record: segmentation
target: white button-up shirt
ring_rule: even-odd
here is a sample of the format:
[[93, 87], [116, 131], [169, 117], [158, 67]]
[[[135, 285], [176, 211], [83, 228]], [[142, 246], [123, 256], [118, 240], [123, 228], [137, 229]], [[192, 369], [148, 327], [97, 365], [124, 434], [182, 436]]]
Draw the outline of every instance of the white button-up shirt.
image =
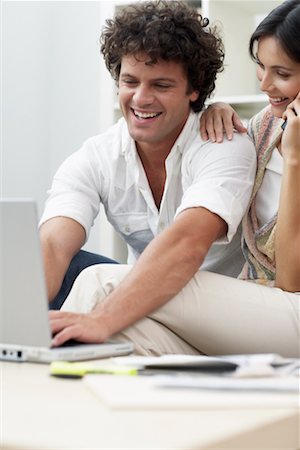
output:
[[152, 239], [174, 222], [178, 214], [190, 207], [203, 207], [220, 216], [228, 225], [227, 236], [213, 245], [202, 266], [205, 270], [209, 270], [234, 276], [238, 274], [243, 261], [238, 234], [233, 239], [250, 198], [256, 166], [256, 157], [253, 145], [247, 136], [236, 134], [232, 141], [224, 140], [223, 144], [202, 141], [199, 132], [199, 114], [191, 112], [182, 132], [175, 143], [166, 160], [166, 179], [164, 191], [159, 211], [155, 203], [147, 178], [137, 152], [134, 140], [130, 137], [125, 120], [121, 119], [105, 133], [91, 138], [62, 164], [55, 175], [41, 222], [57, 216], [69, 217], [80, 223], [84, 227], [87, 237], [99, 210], [101, 202], [104, 206], [108, 220], [127, 243], [129, 253], [128, 262], [133, 264]]

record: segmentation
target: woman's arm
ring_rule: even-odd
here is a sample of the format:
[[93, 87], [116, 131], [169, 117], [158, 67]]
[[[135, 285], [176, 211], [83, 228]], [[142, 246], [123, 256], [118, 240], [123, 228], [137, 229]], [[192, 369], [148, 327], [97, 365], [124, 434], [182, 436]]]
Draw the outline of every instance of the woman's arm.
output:
[[203, 140], [205, 141], [209, 139], [213, 142], [221, 143], [223, 140], [224, 131], [229, 141], [233, 138], [233, 130], [236, 129], [237, 131], [242, 133], [247, 131], [247, 128], [245, 128], [238, 115], [233, 108], [229, 105], [225, 103], [221, 102], [217, 102], [210, 105], [202, 114], [200, 120], [200, 133]]
[[291, 292], [300, 291], [300, 92], [296, 99], [289, 106], [285, 113], [284, 118], [287, 118], [287, 124], [281, 140], [281, 151], [284, 163], [276, 233], [275, 242], [276, 268], [276, 286]]

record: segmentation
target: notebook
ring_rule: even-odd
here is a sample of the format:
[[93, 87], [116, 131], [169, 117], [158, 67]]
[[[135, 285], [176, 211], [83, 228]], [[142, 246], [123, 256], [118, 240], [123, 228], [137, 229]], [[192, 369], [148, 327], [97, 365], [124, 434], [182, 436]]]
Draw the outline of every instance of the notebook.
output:
[[0, 199], [0, 359], [14, 361], [49, 362], [56, 360], [75, 361], [130, 354], [134, 348], [133, 344], [129, 342], [115, 342], [111, 341], [100, 344], [80, 344], [51, 348], [51, 331], [48, 316], [48, 305], [37, 222], [37, 213], [35, 201], [24, 199]]

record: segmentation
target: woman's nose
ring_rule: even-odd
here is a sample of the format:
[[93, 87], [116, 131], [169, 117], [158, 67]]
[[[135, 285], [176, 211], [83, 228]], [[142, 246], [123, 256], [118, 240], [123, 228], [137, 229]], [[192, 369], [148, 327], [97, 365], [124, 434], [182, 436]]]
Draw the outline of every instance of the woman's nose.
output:
[[271, 74], [270, 74], [265, 71], [264, 71], [262, 72], [261, 72], [259, 77], [258, 77], [260, 84], [260, 89], [265, 92], [266, 91], [270, 90], [270, 86], [271, 87], [273, 82]]

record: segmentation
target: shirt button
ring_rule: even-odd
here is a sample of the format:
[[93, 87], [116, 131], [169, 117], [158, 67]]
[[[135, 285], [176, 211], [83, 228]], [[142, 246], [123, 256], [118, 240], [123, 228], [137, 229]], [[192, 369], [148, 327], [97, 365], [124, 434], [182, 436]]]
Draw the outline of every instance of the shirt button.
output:
[[129, 225], [126, 225], [124, 229], [126, 233], [129, 233], [130, 232], [130, 228]]

